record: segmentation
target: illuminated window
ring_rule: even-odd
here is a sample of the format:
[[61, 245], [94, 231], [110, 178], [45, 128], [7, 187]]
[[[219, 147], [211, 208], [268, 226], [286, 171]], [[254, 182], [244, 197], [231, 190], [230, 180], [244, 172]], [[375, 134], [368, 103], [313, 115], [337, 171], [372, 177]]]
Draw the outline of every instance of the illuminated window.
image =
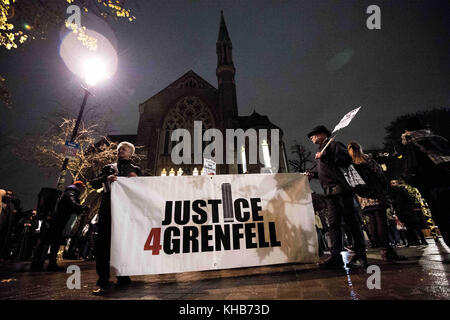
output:
[[246, 155], [245, 147], [243, 145], [241, 148], [241, 153], [240, 153], [242, 165], [242, 173], [247, 173]]
[[269, 150], [269, 146], [266, 140], [263, 140], [262, 145], [263, 156], [263, 160], [265, 168], [270, 168], [271, 166], [270, 155]]

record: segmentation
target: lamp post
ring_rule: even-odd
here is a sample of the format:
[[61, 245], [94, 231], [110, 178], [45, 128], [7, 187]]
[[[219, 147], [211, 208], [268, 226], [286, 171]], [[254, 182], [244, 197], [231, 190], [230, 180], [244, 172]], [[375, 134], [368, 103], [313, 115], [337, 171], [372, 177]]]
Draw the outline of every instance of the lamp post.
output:
[[[89, 91], [85, 86], [81, 86], [84, 90], [84, 96], [74, 128], [72, 134], [70, 141], [70, 144], [74, 142], [78, 132], [79, 127], [84, 110], [89, 95], [92, 95]], [[65, 157], [61, 170], [57, 183], [57, 190], [60, 192], [64, 191], [64, 181], [65, 183], [64, 176], [66, 175], [67, 165], [68, 167], [69, 158]]]
[[[84, 72], [84, 81], [87, 86], [81, 86], [84, 91], [84, 95], [83, 99], [76, 122], [73, 130], [71, 138], [69, 142], [72, 143], [75, 141], [81, 121], [82, 117], [89, 95], [93, 94], [87, 89], [93, 86], [100, 81], [108, 77], [107, 74], [106, 66], [102, 60], [97, 57], [91, 57], [90, 59], [86, 59], [83, 64]], [[57, 185], [57, 189], [60, 194], [64, 191], [64, 176], [66, 175], [69, 158], [66, 156], [63, 163], [60, 174], [58, 178]]]

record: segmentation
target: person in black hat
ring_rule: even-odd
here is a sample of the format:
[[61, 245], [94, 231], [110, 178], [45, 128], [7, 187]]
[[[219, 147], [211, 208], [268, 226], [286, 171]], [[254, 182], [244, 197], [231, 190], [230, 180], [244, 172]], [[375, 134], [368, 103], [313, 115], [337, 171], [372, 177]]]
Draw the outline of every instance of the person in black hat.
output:
[[313, 178], [318, 178], [326, 196], [328, 209], [329, 233], [331, 257], [319, 265], [326, 268], [342, 268], [344, 264], [341, 254], [342, 249], [341, 218], [347, 224], [354, 239], [354, 248], [355, 254], [347, 266], [351, 268], [364, 267], [367, 265], [367, 259], [365, 251], [365, 243], [360, 224], [353, 210], [353, 199], [354, 195], [347, 183], [343, 174], [339, 168], [342, 167], [347, 167], [353, 162], [346, 148], [342, 143], [332, 140], [324, 151], [324, 149], [330, 139], [331, 133], [325, 126], [321, 125], [314, 128], [308, 135], [312, 142], [318, 145], [318, 151], [315, 155], [316, 165], [313, 170], [308, 175]]
[[448, 140], [441, 136], [432, 133], [427, 126], [418, 118], [413, 118], [408, 120], [404, 127], [404, 132], [401, 137], [402, 143], [406, 148], [405, 156], [403, 177], [406, 182], [412, 186], [417, 187], [429, 205], [433, 219], [436, 223], [446, 244], [450, 247], [450, 207], [448, 199], [450, 198], [450, 144]]

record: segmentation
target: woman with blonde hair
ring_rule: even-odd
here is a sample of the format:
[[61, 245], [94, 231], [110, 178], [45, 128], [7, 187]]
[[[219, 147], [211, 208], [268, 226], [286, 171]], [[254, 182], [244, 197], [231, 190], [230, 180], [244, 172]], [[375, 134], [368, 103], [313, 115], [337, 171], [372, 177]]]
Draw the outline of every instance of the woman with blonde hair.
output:
[[380, 165], [363, 152], [361, 145], [355, 142], [352, 142], [347, 145], [347, 149], [352, 159], [353, 165], [367, 185], [367, 190], [361, 194], [356, 194], [357, 199], [364, 215], [368, 216], [371, 226], [372, 233], [381, 249], [381, 255], [384, 261], [406, 260], [406, 258], [397, 255], [389, 243], [386, 210], [389, 205], [388, 195], [389, 185], [388, 181], [385, 176]]

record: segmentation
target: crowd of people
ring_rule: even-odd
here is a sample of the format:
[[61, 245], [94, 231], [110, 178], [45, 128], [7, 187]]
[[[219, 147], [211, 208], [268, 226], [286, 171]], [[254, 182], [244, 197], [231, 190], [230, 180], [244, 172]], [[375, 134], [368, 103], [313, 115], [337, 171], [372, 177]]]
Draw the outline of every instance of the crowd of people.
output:
[[[23, 210], [20, 199], [16, 196], [12, 190], [6, 190], [0, 189], [0, 260], [19, 261], [30, 261], [39, 246], [40, 255], [41, 259], [47, 259], [48, 248], [52, 247], [51, 253], [53, 264], [49, 264], [49, 269], [61, 270], [56, 265], [56, 256], [58, 253], [61, 245], [64, 245], [64, 257], [69, 258], [91, 260], [95, 259], [95, 250], [94, 243], [97, 230], [97, 215], [92, 219], [88, 219], [86, 207], [79, 218], [79, 228], [74, 232], [65, 235], [63, 231], [72, 215], [71, 209], [63, 214], [56, 213], [53, 225], [58, 230], [52, 229], [53, 233], [50, 238], [42, 239], [49, 236], [48, 230], [50, 226], [51, 217], [44, 214], [38, 214], [38, 210]], [[65, 195], [69, 189], [73, 192], [77, 185], [80, 186], [80, 181], [66, 188]], [[67, 203], [61, 206], [61, 208], [66, 207]], [[44, 245], [44, 241], [50, 241]]]
[[[316, 165], [308, 172], [309, 178], [318, 178], [324, 192], [322, 205], [318, 207], [314, 203], [316, 214], [315, 219], [320, 257], [328, 250], [331, 255], [319, 267], [337, 269], [342, 267], [357, 268], [367, 266], [366, 247], [378, 248], [384, 261], [394, 261], [407, 259], [396, 253], [396, 247], [428, 245], [422, 230], [428, 229], [431, 236], [439, 242], [436, 224], [445, 242], [449, 246], [449, 220], [447, 199], [450, 195], [449, 184], [450, 148], [446, 139], [433, 134], [416, 123], [412, 123], [401, 137], [406, 149], [404, 179], [388, 180], [379, 164], [364, 152], [360, 144], [351, 141], [347, 146], [331, 137], [331, 132], [324, 126], [317, 126], [308, 135], [312, 142], [318, 145], [318, 151], [315, 155]], [[81, 203], [80, 198], [86, 186], [82, 181], [74, 181], [55, 202], [50, 205], [50, 210], [33, 210], [23, 211], [17, 198], [11, 190], [0, 190], [0, 259], [32, 260], [31, 271], [41, 271], [48, 258], [47, 271], [58, 271], [63, 269], [56, 264], [60, 244], [65, 244], [65, 251], [78, 253], [67, 255], [71, 258], [95, 259], [98, 277], [96, 294], [103, 294], [110, 286], [111, 201], [110, 186], [119, 177], [133, 177], [141, 175], [141, 169], [130, 160], [136, 148], [129, 142], [120, 142], [117, 151], [117, 161], [105, 166], [91, 182], [93, 189], [103, 189], [100, 208], [93, 218], [87, 215], [89, 208]], [[73, 234], [63, 236], [65, 228], [73, 215], [78, 216], [79, 226]], [[352, 259], [345, 265], [341, 253], [344, 249], [354, 251]], [[118, 284], [130, 284], [130, 277], [118, 277]]]
[[[80, 197], [85, 189], [85, 183], [81, 181], [75, 181], [65, 188], [64, 192], [59, 197], [50, 193], [39, 199], [43, 204], [41, 210], [30, 210], [24, 212], [20, 206], [20, 200], [16, 198], [11, 190], [0, 190], [0, 259], [18, 261], [31, 260], [30, 272], [43, 271], [46, 260], [48, 260], [46, 271], [60, 271], [64, 269], [57, 264], [57, 256], [62, 244], [65, 245], [63, 257], [75, 259], [95, 260], [98, 277], [97, 284], [99, 288], [93, 293], [101, 295], [110, 287], [110, 256], [111, 228], [110, 184], [117, 180], [117, 176], [130, 177], [141, 175], [141, 169], [132, 162], [131, 158], [135, 152], [135, 146], [128, 142], [121, 142], [117, 149], [117, 162], [106, 165], [96, 178], [91, 181], [93, 189], [102, 189], [101, 207], [92, 219], [88, 218], [89, 207], [80, 203]], [[127, 277], [118, 277], [118, 284], [129, 284], [131, 280]], [[73, 228], [72, 216], [76, 216], [78, 227]], [[67, 232], [67, 226], [76, 231]]]
[[21, 201], [16, 196], [12, 190], [6, 190], [0, 189], [0, 259], [12, 259], [23, 260], [28, 259], [31, 255], [32, 249], [34, 244], [37, 240], [39, 233], [40, 225], [36, 215], [36, 210], [30, 210], [24, 211], [21, 206]]
[[[383, 229], [376, 227], [382, 222], [380, 218], [386, 215], [387, 240], [390, 248], [403, 247], [428, 246], [425, 236], [429, 236], [438, 241], [439, 236], [436, 230], [437, 228], [425, 213], [430, 210], [422, 198], [417, 197], [418, 189], [407, 184], [402, 180], [391, 180], [388, 190], [391, 197], [386, 208], [375, 208], [364, 211], [357, 200], [358, 196], [355, 197], [354, 206], [354, 212], [361, 225], [361, 230], [363, 234], [366, 246], [369, 248], [380, 248], [386, 240], [376, 232]], [[328, 242], [328, 231], [327, 208], [321, 208], [321, 210], [315, 210], [315, 223], [318, 236], [319, 252], [320, 257], [327, 251], [329, 251]], [[353, 240], [346, 225], [342, 222], [341, 227], [343, 248], [347, 251], [352, 251], [353, 245]], [[413, 194], [408, 191], [411, 187], [415, 191]]]
[[[356, 142], [350, 142], [347, 146], [331, 137], [331, 132], [323, 125], [315, 127], [308, 135], [312, 142], [318, 145], [318, 151], [315, 155], [316, 164], [308, 173], [309, 177], [318, 179], [324, 191], [326, 202], [325, 215], [317, 213], [316, 220], [319, 242], [319, 255], [328, 249], [332, 255], [319, 266], [326, 268], [340, 268], [344, 266], [351, 268], [366, 267], [367, 263], [366, 249], [368, 245], [372, 247], [379, 247], [384, 261], [393, 261], [407, 259], [396, 254], [395, 247], [401, 244], [407, 246], [428, 245], [422, 229], [428, 229], [433, 238], [438, 242], [437, 225], [445, 243], [449, 246], [450, 218], [447, 199], [450, 195], [450, 146], [448, 140], [433, 133], [417, 119], [412, 119], [406, 126], [405, 131], [401, 137], [405, 150], [405, 164], [402, 176], [405, 181], [394, 180], [388, 181], [380, 165], [363, 151], [361, 145]], [[341, 253], [344, 248], [350, 248], [355, 253], [348, 265], [344, 263]]]

